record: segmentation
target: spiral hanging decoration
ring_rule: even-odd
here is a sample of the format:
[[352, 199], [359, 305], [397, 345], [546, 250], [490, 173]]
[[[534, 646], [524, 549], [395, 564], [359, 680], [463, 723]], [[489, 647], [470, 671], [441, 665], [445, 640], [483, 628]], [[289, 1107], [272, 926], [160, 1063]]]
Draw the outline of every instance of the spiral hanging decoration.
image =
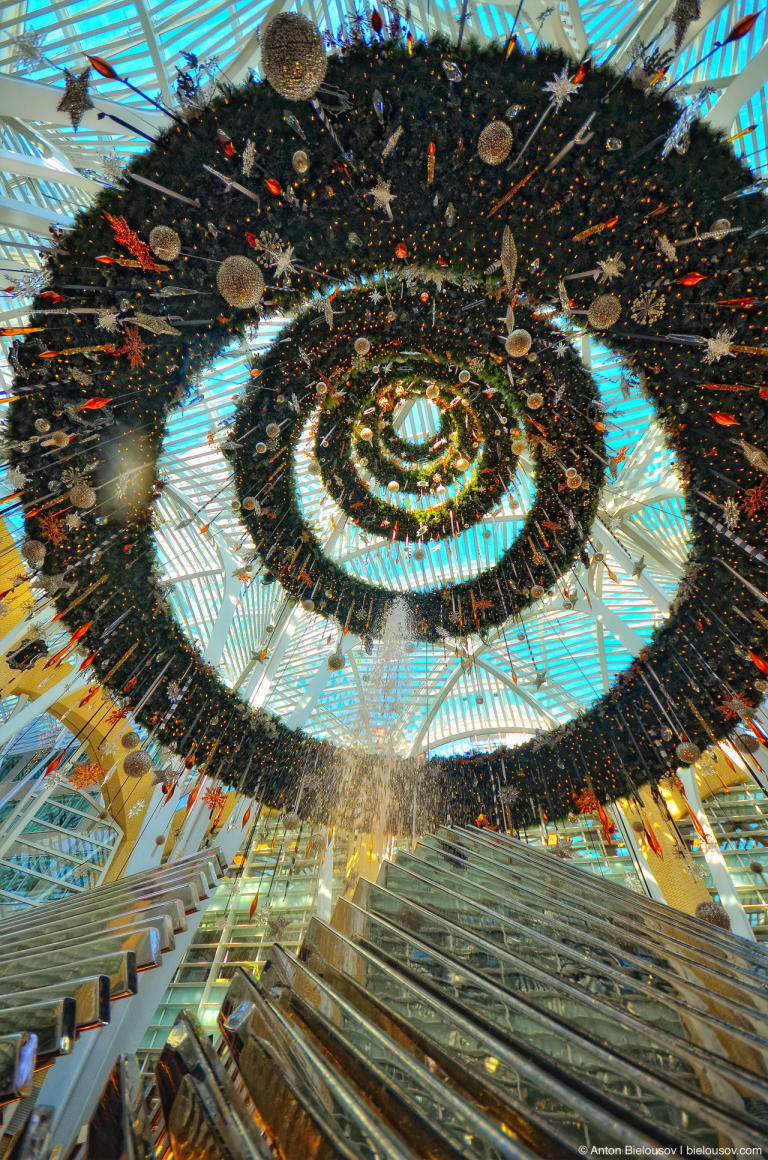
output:
[[[732, 728], [733, 706], [749, 708], [766, 689], [767, 454], [765, 200], [724, 140], [652, 88], [645, 92], [607, 69], [578, 68], [556, 53], [357, 39], [343, 55], [319, 60], [317, 39], [281, 28], [264, 81], [225, 91], [185, 125], [176, 121], [77, 222], [51, 255], [49, 284], [33, 303], [29, 332], [12, 350], [17, 392], [7, 431], [13, 463], [24, 474], [25, 558], [40, 574], [99, 677], [154, 734], [198, 768], [280, 805], [320, 812], [323, 799], [308, 786], [308, 769], [329, 782], [345, 754], [246, 706], [203, 661], [174, 620], [155, 574], [151, 503], [162, 482], [112, 504], [110, 482], [115, 449], [130, 441], [132, 455], [153, 471], [168, 416], [203, 369], [259, 318], [282, 311], [293, 317], [282, 344], [266, 354], [240, 406], [231, 451], [242, 511], [262, 563], [292, 596], [356, 634], [379, 632], [393, 594], [355, 580], [326, 557], [296, 504], [294, 450], [304, 428], [314, 424], [316, 461], [329, 493], [359, 528], [421, 546], [480, 520], [514, 484], [521, 454], [534, 462], [537, 494], [522, 534], [496, 565], [462, 585], [408, 594], [419, 639], [487, 633], [560, 584], [584, 549], [605, 466], [596, 390], [561, 328], [590, 330], [640, 378], [682, 466], [692, 535], [690, 561], [670, 616], [603, 698], [576, 720], [516, 749], [423, 762], [419, 804], [431, 818], [501, 817], [500, 802], [512, 803], [512, 820], [566, 814], [586, 787], [602, 801], [657, 781], [680, 761], [679, 745], [703, 749]], [[398, 400], [432, 400], [440, 413], [439, 433], [421, 445], [407, 445], [391, 422]], [[73, 486], [96, 492], [94, 504], [72, 505]]]
[[[486, 631], [540, 598], [566, 572], [584, 545], [596, 508], [606, 458], [592, 379], [571, 350], [563, 351], [546, 328], [523, 312], [538, 340], [534, 361], [517, 364], [508, 377], [498, 335], [497, 304], [446, 285], [438, 299], [406, 301], [398, 312], [388, 303], [371, 305], [367, 292], [349, 291], [335, 298], [338, 316], [332, 331], [311, 313], [298, 319], [264, 357], [235, 422], [233, 458], [238, 495], [256, 502], [242, 506], [242, 516], [261, 559], [290, 594], [360, 635], [379, 635], [395, 598], [407, 605], [415, 638], [434, 641], [445, 635]], [[473, 580], [424, 593], [392, 593], [353, 577], [324, 556], [322, 545], [303, 518], [296, 501], [294, 460], [297, 439], [314, 411], [319, 411], [314, 452], [326, 490], [348, 517], [367, 533], [422, 545], [434, 537], [454, 536], [486, 515], [513, 483], [518, 450], [530, 445], [536, 467], [536, 498], [519, 536], [497, 564]], [[410, 392], [426, 399], [433, 397], [448, 421], [440, 428], [448, 455], [408, 470], [391, 459], [373, 463], [381, 420]], [[372, 482], [400, 497], [407, 490], [414, 492], [410, 507], [397, 506], [389, 496], [376, 494]], [[437, 487], [466, 476], [452, 497], [442, 500]], [[355, 352], [356, 335], [371, 333], [364, 357]], [[471, 317], [470, 335], [461, 334], [462, 320]], [[548, 403], [546, 427], [535, 418]], [[425, 381], [418, 392], [412, 377], [419, 372]], [[361, 436], [371, 421], [370, 448]], [[440, 373], [442, 385], [425, 377]]]

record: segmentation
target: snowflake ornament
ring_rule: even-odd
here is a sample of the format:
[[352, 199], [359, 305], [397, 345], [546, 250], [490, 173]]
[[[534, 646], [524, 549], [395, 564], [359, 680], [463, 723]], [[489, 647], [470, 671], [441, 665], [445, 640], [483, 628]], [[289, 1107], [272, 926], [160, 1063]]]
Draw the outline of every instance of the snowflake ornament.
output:
[[595, 280], [601, 283], [609, 282], [614, 278], [620, 276], [625, 269], [625, 264], [620, 255], [621, 254], [617, 254], [612, 257], [597, 261], [597, 271], [594, 276]]
[[728, 498], [725, 502], [724, 509], [725, 524], [729, 530], [734, 530], [738, 527], [740, 515], [740, 510], [736, 501], [732, 498]]
[[648, 290], [641, 293], [630, 305], [630, 313], [633, 320], [642, 325], [649, 325], [659, 320], [665, 312], [666, 304], [666, 296], [655, 290]]
[[573, 95], [579, 91], [580, 85], [573, 82], [572, 78], [568, 74], [567, 65], [560, 73], [542, 87], [550, 96], [557, 112]]
[[736, 333], [722, 327], [713, 338], [704, 339], [706, 349], [702, 360], [707, 364], [718, 362], [724, 357], [735, 357], [732, 352], [732, 343]]
[[658, 235], [656, 241], [657, 251], [669, 260], [674, 261], [677, 259], [677, 248], [666, 235]]
[[281, 249], [274, 251], [271, 256], [273, 261], [275, 277], [288, 279], [293, 274], [298, 273], [298, 266], [295, 261], [294, 247], [289, 245]]

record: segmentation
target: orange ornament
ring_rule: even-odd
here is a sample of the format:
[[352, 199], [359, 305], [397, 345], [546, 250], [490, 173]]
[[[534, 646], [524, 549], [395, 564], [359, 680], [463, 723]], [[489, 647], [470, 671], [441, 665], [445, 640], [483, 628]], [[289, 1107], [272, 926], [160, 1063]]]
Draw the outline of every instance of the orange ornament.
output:
[[405, 244], [401, 242], [396, 245], [395, 250], [395, 255], [397, 259], [404, 260], [407, 256], [407, 248]]

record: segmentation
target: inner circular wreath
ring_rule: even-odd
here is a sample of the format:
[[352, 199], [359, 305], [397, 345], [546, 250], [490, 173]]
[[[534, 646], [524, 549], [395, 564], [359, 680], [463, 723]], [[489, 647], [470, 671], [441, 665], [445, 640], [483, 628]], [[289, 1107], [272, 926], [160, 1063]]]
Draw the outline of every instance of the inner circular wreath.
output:
[[[127, 509], [106, 508], [108, 447], [127, 434], [147, 465], [155, 464], [167, 415], [200, 372], [257, 318], [246, 302], [258, 302], [260, 313], [294, 310], [300, 301], [359, 275], [376, 278], [396, 265], [446, 273], [505, 308], [523, 294], [531, 306], [565, 310], [607, 329], [604, 341], [646, 385], [684, 469], [693, 540], [686, 580], [663, 627], [612, 689], [579, 719], [515, 750], [421, 763], [425, 786], [418, 796], [436, 818], [500, 817], [501, 801], [516, 802], [514, 818], [564, 815], [587, 783], [604, 799], [666, 775], [680, 743], [700, 748], [723, 736], [764, 691], [766, 562], [759, 548], [768, 541], [765, 434], [768, 420], [760, 370], [766, 349], [765, 198], [732, 196], [754, 184], [718, 133], [681, 116], [673, 100], [604, 69], [578, 70], [557, 53], [507, 56], [506, 48], [389, 43], [358, 44], [327, 63], [328, 94], [314, 105], [288, 104], [262, 82], [226, 91], [186, 124], [173, 123], [116, 188], [104, 192], [51, 253], [49, 284], [32, 305], [30, 333], [12, 347], [16, 394], [7, 429], [11, 459], [22, 476], [28, 562], [37, 569], [99, 676], [158, 738], [212, 775], [258, 794], [271, 806], [297, 802], [309, 769], [333, 776], [337, 751], [244, 706], [203, 661], [174, 621], [155, 577], [150, 497], [137, 495]], [[509, 159], [492, 165], [476, 151], [483, 127], [506, 118], [513, 132]], [[593, 137], [585, 148], [582, 128], [588, 119]], [[298, 143], [309, 164], [293, 164]]]
[[[397, 304], [371, 303], [370, 293], [361, 287], [336, 295], [333, 330], [314, 311], [301, 315], [259, 361], [229, 440], [242, 516], [264, 567], [306, 608], [340, 621], [346, 629], [361, 635], [379, 635], [396, 599], [406, 605], [416, 639], [435, 640], [447, 634], [484, 633], [537, 600], [563, 575], [585, 544], [597, 505], [606, 463], [599, 406], [591, 376], [559, 335], [524, 308], [517, 313], [530, 329], [532, 344], [526, 359], [506, 358], [496, 303], [448, 285], [438, 297], [417, 292]], [[367, 533], [422, 545], [427, 540], [455, 536], [490, 512], [512, 483], [524, 434], [535, 466], [535, 498], [521, 532], [495, 566], [472, 579], [425, 592], [395, 593], [354, 577], [326, 556], [322, 544], [303, 515], [296, 495], [295, 460], [297, 443], [311, 415], [316, 415], [315, 453], [325, 487], [346, 516]], [[391, 410], [404, 376], [426, 366], [446, 377], [451, 389], [436, 396], [474, 447], [457, 439], [457, 447], [473, 454], [471, 479], [457, 494], [431, 508], [401, 507], [374, 494], [355, 466], [352, 449], [371, 413]], [[355, 341], [367, 333], [365, 358], [355, 352]], [[391, 464], [389, 479], [408, 482]]]

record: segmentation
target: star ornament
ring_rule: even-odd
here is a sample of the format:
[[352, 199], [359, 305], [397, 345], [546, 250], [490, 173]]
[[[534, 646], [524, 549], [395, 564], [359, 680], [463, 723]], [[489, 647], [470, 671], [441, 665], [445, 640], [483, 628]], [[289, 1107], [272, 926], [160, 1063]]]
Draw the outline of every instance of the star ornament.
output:
[[391, 183], [379, 177], [376, 185], [373, 189], [368, 191], [367, 195], [373, 199], [373, 208], [383, 210], [390, 221], [394, 219], [390, 206], [392, 200], [396, 200], [396, 196], [392, 194], [390, 189]]
[[545, 92], [549, 93], [555, 109], [559, 110], [573, 95], [579, 91], [580, 85], [574, 82], [568, 74], [567, 66], [557, 75], [543, 86]]
[[65, 92], [57, 106], [57, 110], [67, 112], [74, 130], [76, 131], [85, 112], [95, 107], [88, 94], [90, 67], [77, 77], [67, 71]]

